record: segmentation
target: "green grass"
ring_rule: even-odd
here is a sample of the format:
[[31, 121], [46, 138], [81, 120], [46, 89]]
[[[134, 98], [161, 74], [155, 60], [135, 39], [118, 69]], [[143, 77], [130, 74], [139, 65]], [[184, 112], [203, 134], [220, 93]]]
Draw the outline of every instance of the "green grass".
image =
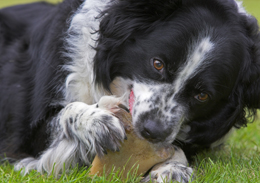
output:
[[217, 182], [221, 183], [234, 182], [239, 182], [243, 183], [246, 182], [250, 182], [254, 183], [256, 182], [260, 182], [260, 139], [259, 132], [260, 128], [259, 119], [257, 119], [254, 124], [249, 124], [248, 128], [242, 129], [234, 133], [228, 141], [225, 146], [221, 148], [221, 151], [215, 151], [201, 153], [197, 158], [194, 164], [195, 169], [197, 169], [196, 175], [197, 175], [195, 182]]
[[[253, 124], [249, 124], [247, 128], [240, 129], [234, 133], [223, 147], [218, 151], [210, 151], [201, 153], [196, 159], [193, 165], [192, 165], [195, 171], [196, 177], [194, 181], [196, 183], [209, 183], [213, 182], [220, 183], [260, 183], [260, 120], [258, 117]], [[139, 181], [139, 177], [129, 175], [129, 180], [122, 181], [119, 171], [111, 173], [109, 177], [90, 177], [88, 174], [88, 170], [84, 168], [75, 168], [68, 173], [64, 174], [58, 179], [57, 179], [52, 176], [42, 175], [34, 171], [30, 172], [30, 174], [22, 177], [19, 172], [14, 171], [12, 165], [6, 163], [0, 167], [0, 182], [8, 182], [12, 183], [31, 182], [47, 183], [56, 182], [68, 183], [81, 182], [91, 182], [104, 183], [115, 182], [119, 183], [124, 182], [134, 183]], [[260, 20], [260, 0], [244, 0], [244, 4], [247, 10], [250, 12]], [[0, 0], [0, 7], [28, 2], [33, 2], [33, 0]], [[49, 0], [49, 2], [58, 2], [61, 0]]]
[[31, 171], [28, 175], [24, 176], [21, 176], [21, 171], [15, 171], [13, 170], [13, 166], [7, 163], [6, 163], [1, 166], [0, 167], [0, 182], [20, 183], [23, 182], [32, 182], [43, 183], [47, 182], [50, 183], [55, 182], [62, 183], [66, 182], [73, 183], [82, 183], [86, 182], [95, 183], [112, 183], [110, 182], [117, 183], [136, 183], [140, 182], [140, 176], [139, 178], [134, 170], [132, 174], [128, 173], [127, 177], [123, 179], [120, 171], [112, 171], [110, 175], [104, 176], [98, 177], [100, 176], [90, 176], [89, 173], [89, 169], [83, 168], [73, 168], [70, 172], [64, 173], [58, 178], [57, 178], [53, 175], [48, 176], [47, 173], [43, 175], [35, 171]]

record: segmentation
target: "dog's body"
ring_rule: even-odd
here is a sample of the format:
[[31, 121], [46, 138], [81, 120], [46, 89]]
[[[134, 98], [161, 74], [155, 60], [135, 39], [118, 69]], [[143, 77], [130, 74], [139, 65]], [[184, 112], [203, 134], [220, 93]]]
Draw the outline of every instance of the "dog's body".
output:
[[[54, 172], [58, 174], [62, 169], [78, 164], [89, 165], [96, 154], [103, 155], [107, 149], [116, 151], [125, 137], [125, 132], [119, 120], [112, 115], [110, 111], [119, 101], [128, 107], [128, 100], [131, 90], [135, 96], [132, 112], [135, 131], [140, 137], [148, 139], [152, 143], [179, 146], [189, 158], [202, 149], [218, 146], [234, 127], [240, 127], [246, 125], [245, 109], [253, 116], [260, 103], [260, 37], [256, 20], [245, 11], [239, 2], [231, 0], [181, 0], [162, 2], [157, 0], [151, 1], [128, 0], [124, 1], [108, 0], [66, 0], [57, 6], [44, 3], [38, 3], [7, 8], [0, 11], [0, 154], [5, 157], [19, 159], [16, 168], [25, 168], [25, 172], [34, 169], [51, 172], [54, 165]], [[151, 171], [152, 178], [159, 182], [164, 178], [186, 181], [190, 178], [192, 171], [187, 165], [186, 158], [179, 149], [174, 157]], [[115, 95], [110, 97], [101, 98], [106, 95]]]

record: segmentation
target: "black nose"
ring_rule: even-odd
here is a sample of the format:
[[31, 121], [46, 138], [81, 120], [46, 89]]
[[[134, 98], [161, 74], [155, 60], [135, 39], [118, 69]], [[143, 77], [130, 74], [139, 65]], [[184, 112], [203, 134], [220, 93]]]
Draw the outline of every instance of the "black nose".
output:
[[151, 120], [148, 119], [148, 120], [144, 122], [143, 130], [141, 131], [141, 135], [148, 140], [152, 142], [162, 142], [170, 135], [171, 131], [165, 124]]

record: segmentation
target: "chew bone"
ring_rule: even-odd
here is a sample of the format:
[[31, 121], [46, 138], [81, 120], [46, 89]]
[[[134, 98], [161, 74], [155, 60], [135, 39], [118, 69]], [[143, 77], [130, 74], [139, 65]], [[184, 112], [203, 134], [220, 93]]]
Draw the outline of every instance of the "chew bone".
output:
[[135, 170], [138, 166], [137, 174], [140, 175], [145, 173], [153, 166], [158, 163], [162, 162], [171, 157], [174, 153], [174, 149], [172, 146], [168, 147], [161, 146], [153, 144], [144, 139], [139, 138], [134, 132], [134, 129], [132, 125], [132, 119], [131, 114], [127, 112], [122, 108], [118, 108], [114, 113], [116, 117], [118, 117], [123, 124], [125, 128], [127, 135], [127, 139], [122, 144], [119, 152], [114, 152], [108, 151], [108, 153], [102, 157], [96, 156], [92, 164], [92, 168], [90, 170], [90, 174], [94, 175], [95, 174], [99, 175], [103, 175], [104, 169], [105, 167], [105, 173], [108, 174], [110, 173], [112, 168], [119, 169], [122, 173], [123, 177], [126, 177], [128, 172]]

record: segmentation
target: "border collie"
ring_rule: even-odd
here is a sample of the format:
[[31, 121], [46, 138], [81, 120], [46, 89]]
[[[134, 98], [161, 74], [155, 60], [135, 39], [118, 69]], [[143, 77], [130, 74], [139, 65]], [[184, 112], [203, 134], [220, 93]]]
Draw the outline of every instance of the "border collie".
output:
[[188, 182], [192, 175], [192, 170], [188, 165], [187, 161], [201, 150], [218, 146], [236, 128], [247, 126], [247, 115], [254, 116], [260, 105], [260, 34], [256, 19], [247, 13], [240, 2], [233, 0], [142, 0], [66, 0], [60, 4], [36, 3], [5, 8], [0, 11], [0, 152], [2, 159], [15, 159], [15, 169], [23, 169], [24, 174], [33, 169], [38, 171], [58, 174], [76, 165], [89, 166], [95, 155], [102, 156], [107, 150], [120, 151], [120, 144], [126, 137], [125, 131], [120, 121], [110, 112], [119, 102], [129, 107], [129, 97], [135, 99], [131, 108], [134, 128], [137, 135], [157, 145], [169, 146], [173, 144], [177, 149], [174, 156], [150, 171], [150, 175], [142, 180], [161, 182], [165, 179]]

